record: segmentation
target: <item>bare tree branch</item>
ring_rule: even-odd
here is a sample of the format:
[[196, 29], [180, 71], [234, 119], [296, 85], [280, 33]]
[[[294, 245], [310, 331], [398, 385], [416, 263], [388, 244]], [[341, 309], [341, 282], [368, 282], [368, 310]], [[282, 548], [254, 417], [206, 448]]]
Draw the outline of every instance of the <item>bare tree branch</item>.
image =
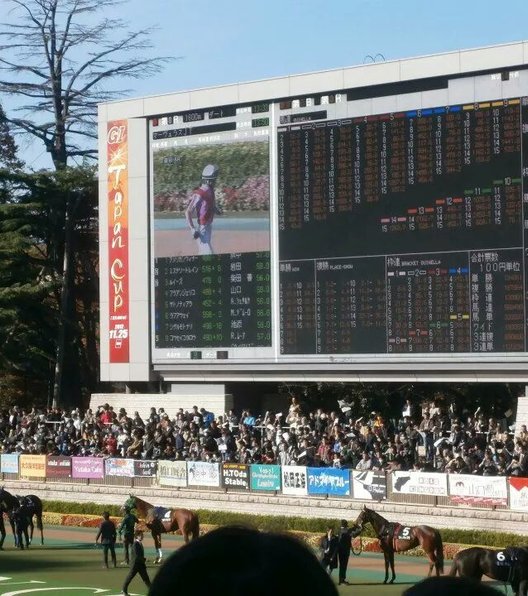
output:
[[125, 3], [127, 0], [2, 0], [12, 6], [7, 22], [0, 26], [0, 93], [27, 99], [23, 105], [17, 106], [7, 118], [14, 131], [24, 131], [43, 142], [57, 169], [67, 166], [68, 156], [93, 155], [95, 151], [91, 143], [96, 137], [97, 103], [122, 96], [124, 92], [105, 88], [105, 84], [120, 79], [140, 79], [159, 72], [172, 57], [150, 57], [152, 28], [131, 32], [123, 20], [98, 16], [106, 10]]

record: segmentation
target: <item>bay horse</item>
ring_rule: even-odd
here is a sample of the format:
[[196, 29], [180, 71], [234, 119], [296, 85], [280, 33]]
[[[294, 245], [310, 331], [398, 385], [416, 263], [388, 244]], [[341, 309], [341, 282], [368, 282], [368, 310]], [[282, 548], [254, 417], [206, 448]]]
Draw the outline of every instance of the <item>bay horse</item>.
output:
[[123, 506], [123, 508], [128, 507], [136, 510], [138, 518], [142, 520], [150, 531], [157, 551], [157, 557], [154, 562], [156, 564], [161, 563], [162, 558], [161, 539], [161, 534], [180, 531], [186, 543], [199, 536], [199, 522], [198, 515], [190, 510], [182, 508], [169, 509], [155, 506], [131, 494]]
[[389, 564], [392, 572], [392, 578], [389, 583], [394, 583], [396, 576], [394, 566], [394, 553], [407, 551], [419, 546], [423, 549], [430, 562], [428, 578], [435, 567], [437, 576], [443, 573], [444, 559], [442, 538], [437, 530], [427, 525], [411, 526], [390, 522], [374, 511], [364, 506], [355, 522], [356, 526], [362, 529], [364, 525], [370, 523], [378, 538], [384, 555], [385, 569], [385, 578], [383, 583], [387, 583], [389, 572]]
[[454, 576], [458, 575], [480, 581], [483, 575], [505, 583], [510, 583], [514, 592], [518, 596], [523, 596], [527, 593], [528, 583], [528, 547], [508, 547], [502, 550], [479, 547], [470, 547], [459, 552], [454, 556], [449, 575]]
[[29, 527], [30, 529], [29, 544], [33, 543], [34, 523], [33, 518], [36, 517], [36, 523], [37, 527], [40, 531], [42, 545], [44, 544], [42, 514], [43, 516], [43, 505], [41, 499], [37, 496], [32, 494], [19, 497], [10, 493], [2, 487], [0, 489], [0, 511], [6, 512], [8, 516], [15, 540], [15, 544], [18, 546], [13, 516], [13, 512], [18, 509], [21, 505], [25, 506], [28, 512]]

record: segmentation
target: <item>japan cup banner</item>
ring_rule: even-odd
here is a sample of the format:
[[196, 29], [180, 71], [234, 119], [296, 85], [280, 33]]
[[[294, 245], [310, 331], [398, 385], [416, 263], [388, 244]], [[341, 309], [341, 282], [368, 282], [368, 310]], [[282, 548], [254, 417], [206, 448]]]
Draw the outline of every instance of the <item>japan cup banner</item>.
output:
[[19, 474], [21, 477], [38, 478], [42, 479], [46, 477], [46, 456], [44, 455], [21, 454], [19, 462]]
[[249, 490], [249, 465], [233, 463], [224, 463], [222, 466], [222, 483], [224, 488], [228, 489]]
[[18, 474], [19, 470], [19, 455], [15, 453], [13, 454], [2, 454], [0, 457], [0, 473], [11, 474]]
[[494, 476], [482, 476], [449, 474], [449, 496], [451, 501], [458, 504], [493, 506], [502, 505], [507, 505], [507, 481], [506, 477]]
[[307, 468], [300, 466], [282, 466], [282, 493], [289, 495], [307, 495], [308, 490], [307, 483]]
[[352, 473], [352, 494], [354, 499], [371, 500], [379, 501], [387, 498], [387, 480], [385, 472], [379, 471], [364, 471], [354, 470]]
[[509, 505], [510, 509], [520, 511], [528, 511], [528, 478], [514, 477], [508, 477], [509, 491]]
[[277, 465], [253, 464], [250, 467], [251, 489], [258, 491], [280, 491], [281, 487], [281, 467]]
[[114, 458], [110, 458], [105, 460], [105, 475], [109, 476], [118, 477], [134, 477], [134, 459]]
[[396, 494], [408, 494], [438, 496], [448, 496], [447, 479], [447, 475], [440, 473], [410, 472], [406, 471], [396, 471], [392, 473], [392, 491]]
[[308, 490], [308, 494], [313, 495], [350, 496], [350, 470], [346, 469], [330, 468], [319, 468], [307, 467]]
[[109, 363], [129, 363], [129, 249], [128, 236], [129, 230], [128, 177], [128, 128], [126, 120], [110, 121], [107, 126], [107, 181], [108, 215], [108, 250], [109, 316]]
[[187, 462], [187, 466], [188, 486], [199, 486], [220, 487], [220, 465], [216, 463], [202, 462], [196, 462]]
[[72, 478], [87, 479], [104, 479], [104, 458], [88, 457], [72, 457]]
[[47, 456], [46, 467], [46, 478], [66, 478], [71, 476], [71, 458], [66, 456]]
[[162, 486], [187, 487], [187, 462], [183, 461], [159, 461], [157, 473], [158, 483]]

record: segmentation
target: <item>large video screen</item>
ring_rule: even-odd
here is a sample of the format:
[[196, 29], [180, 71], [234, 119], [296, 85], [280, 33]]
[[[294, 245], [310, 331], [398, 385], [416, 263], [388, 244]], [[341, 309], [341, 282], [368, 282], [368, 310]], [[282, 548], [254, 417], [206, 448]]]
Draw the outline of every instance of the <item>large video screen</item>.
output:
[[527, 350], [526, 312], [528, 168], [528, 99], [520, 94], [512, 96], [494, 74], [466, 78], [492, 88], [485, 101], [441, 105], [430, 98], [448, 97], [449, 80], [424, 82], [429, 104], [423, 108], [418, 82], [399, 84], [393, 95], [383, 88], [384, 105], [395, 106], [392, 111], [372, 108], [367, 90], [334, 92], [163, 115], [149, 120], [152, 272], [152, 362], [167, 363], [195, 359], [274, 363], [402, 362], [414, 355], [456, 364], [461, 355], [474, 359], [485, 354], [517, 358]]
[[[270, 156], [267, 118], [250, 106], [236, 109], [198, 111], [156, 119], [151, 122], [154, 308], [154, 349], [160, 357], [190, 357], [190, 348], [250, 348], [271, 346], [270, 239]], [[202, 352], [193, 352], [193, 357], [200, 357]], [[268, 105], [258, 106], [264, 113]]]

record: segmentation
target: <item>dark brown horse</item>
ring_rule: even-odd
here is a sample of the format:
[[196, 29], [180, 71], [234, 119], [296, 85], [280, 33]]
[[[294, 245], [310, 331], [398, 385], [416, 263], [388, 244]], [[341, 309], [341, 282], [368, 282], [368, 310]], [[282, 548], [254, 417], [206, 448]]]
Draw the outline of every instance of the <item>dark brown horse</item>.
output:
[[136, 510], [137, 517], [142, 520], [150, 531], [157, 551], [157, 557], [154, 563], [161, 563], [162, 556], [161, 543], [161, 534], [180, 531], [186, 543], [199, 536], [199, 522], [198, 515], [190, 510], [182, 508], [169, 509], [155, 506], [131, 494], [125, 503], [123, 507], [128, 507]]
[[505, 583], [510, 583], [514, 592], [518, 596], [523, 596], [527, 593], [528, 583], [528, 547], [508, 547], [501, 550], [478, 547], [472, 547], [461, 551], [455, 555], [449, 575], [454, 576], [458, 575], [480, 581], [483, 575]]
[[[33, 540], [34, 526], [33, 518], [36, 517], [37, 527], [40, 531], [42, 545], [44, 544], [43, 531], [43, 504], [41, 500], [38, 496], [34, 495], [16, 496], [11, 494], [2, 487], [0, 487], [0, 516], [3, 511], [7, 513], [15, 539], [15, 544], [17, 544], [17, 539], [14, 522], [13, 513], [23, 505], [27, 511], [30, 532], [29, 537], [29, 545]], [[5, 535], [0, 537], [0, 548], [3, 544]]]
[[366, 524], [370, 523], [379, 539], [384, 556], [385, 564], [385, 578], [383, 583], [387, 583], [390, 565], [392, 576], [390, 583], [394, 582], [396, 577], [394, 566], [394, 553], [407, 551], [419, 546], [423, 549], [430, 562], [429, 577], [435, 567], [437, 577], [443, 572], [444, 557], [442, 539], [440, 533], [433, 528], [425, 525], [411, 526], [390, 522], [374, 511], [365, 506], [354, 523], [361, 528]]

